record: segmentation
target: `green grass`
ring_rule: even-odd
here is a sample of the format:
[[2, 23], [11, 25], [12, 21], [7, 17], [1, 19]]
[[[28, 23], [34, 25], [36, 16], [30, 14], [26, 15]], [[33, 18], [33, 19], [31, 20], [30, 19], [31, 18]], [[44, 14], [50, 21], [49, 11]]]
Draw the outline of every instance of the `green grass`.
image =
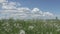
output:
[[0, 34], [20, 34], [20, 31], [23, 30], [25, 31], [25, 34], [60, 34], [60, 20], [44, 20], [46, 21], [42, 20], [37, 20], [39, 19], [33, 20], [35, 19], [29, 20], [24, 20], [14, 19], [16, 20], [12, 19], [1, 19], [0, 22]]

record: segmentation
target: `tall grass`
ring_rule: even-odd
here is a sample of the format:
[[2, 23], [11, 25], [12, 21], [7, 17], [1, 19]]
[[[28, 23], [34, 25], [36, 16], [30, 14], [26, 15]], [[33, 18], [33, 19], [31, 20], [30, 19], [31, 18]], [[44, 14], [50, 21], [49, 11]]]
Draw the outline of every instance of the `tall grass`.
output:
[[24, 30], [25, 32], [25, 34], [60, 34], [60, 20], [54, 20], [56, 19], [52, 20], [54, 19], [47, 20], [35, 19], [30, 20], [26, 20], [14, 19], [1, 19], [0, 22], [0, 34], [20, 34], [21, 30]]

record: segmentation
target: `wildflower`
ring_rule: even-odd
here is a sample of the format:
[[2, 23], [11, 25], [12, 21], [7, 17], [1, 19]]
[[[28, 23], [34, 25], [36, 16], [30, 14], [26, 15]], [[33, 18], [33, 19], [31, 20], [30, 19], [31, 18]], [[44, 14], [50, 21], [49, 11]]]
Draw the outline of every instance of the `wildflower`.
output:
[[32, 30], [34, 27], [35, 26], [30, 26], [27, 28]]
[[20, 34], [25, 34], [25, 31], [24, 30], [20, 30]]
[[58, 31], [60, 31], [60, 29], [55, 30]]

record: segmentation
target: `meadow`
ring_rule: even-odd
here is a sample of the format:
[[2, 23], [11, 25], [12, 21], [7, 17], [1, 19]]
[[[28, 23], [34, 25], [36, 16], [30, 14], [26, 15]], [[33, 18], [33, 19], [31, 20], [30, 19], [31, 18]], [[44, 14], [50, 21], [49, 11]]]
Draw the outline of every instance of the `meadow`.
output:
[[39, 19], [33, 19], [23, 20], [17, 19], [13, 19], [9, 18], [11, 19], [0, 19], [0, 34], [60, 34], [60, 20], [52, 19], [45, 19], [47, 20]]

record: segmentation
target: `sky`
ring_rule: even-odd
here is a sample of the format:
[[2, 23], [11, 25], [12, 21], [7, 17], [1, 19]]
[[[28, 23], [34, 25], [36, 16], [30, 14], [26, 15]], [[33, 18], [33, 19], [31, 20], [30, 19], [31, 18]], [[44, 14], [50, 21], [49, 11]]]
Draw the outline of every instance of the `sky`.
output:
[[60, 17], [60, 0], [0, 0], [0, 18], [7, 18], [11, 17], [16, 18], [20, 18], [24, 19], [29, 18], [55, 18], [57, 16], [59, 19]]

